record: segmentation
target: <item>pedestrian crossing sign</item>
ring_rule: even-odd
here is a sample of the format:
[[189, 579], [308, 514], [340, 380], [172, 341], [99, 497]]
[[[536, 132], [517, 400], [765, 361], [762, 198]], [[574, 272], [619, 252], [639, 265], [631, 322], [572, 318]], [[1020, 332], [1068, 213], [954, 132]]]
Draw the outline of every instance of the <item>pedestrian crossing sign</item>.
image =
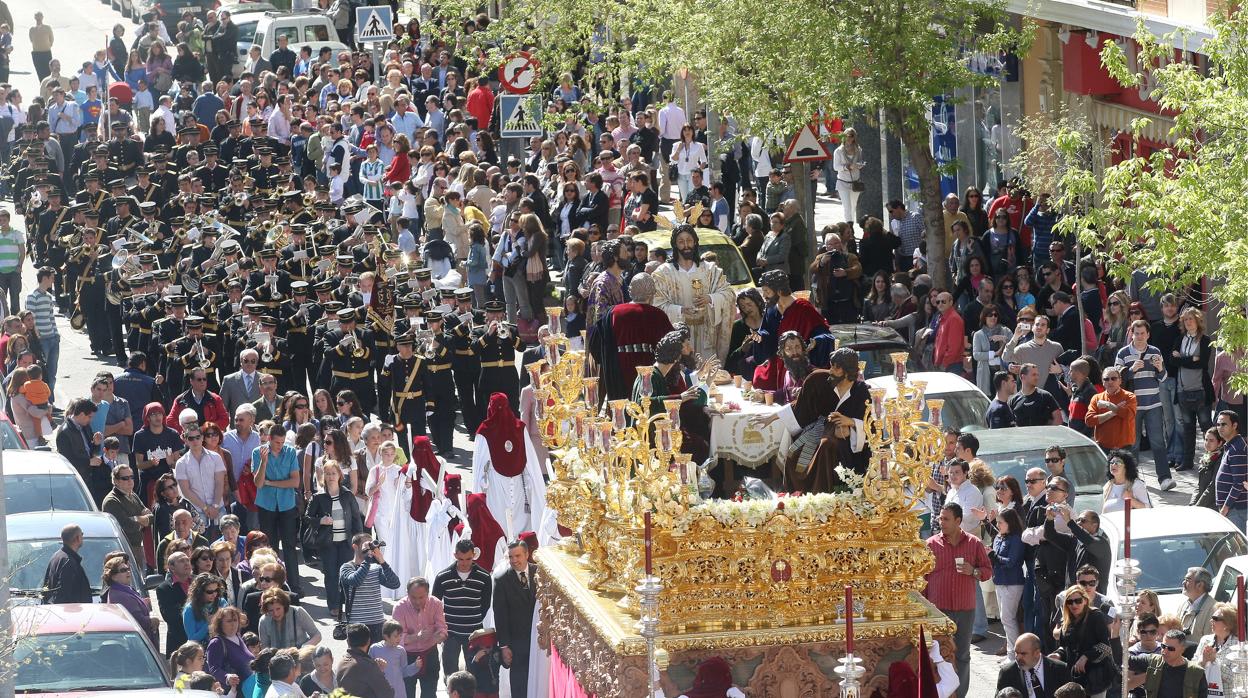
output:
[[543, 130], [541, 124], [543, 109], [541, 96], [537, 94], [528, 94], [524, 95], [499, 95], [501, 122], [500, 133], [501, 137], [511, 137], [515, 138], [539, 136], [543, 135]]
[[355, 35], [357, 43], [382, 42], [394, 40], [392, 7], [388, 6], [365, 6], [356, 8], [356, 22]]

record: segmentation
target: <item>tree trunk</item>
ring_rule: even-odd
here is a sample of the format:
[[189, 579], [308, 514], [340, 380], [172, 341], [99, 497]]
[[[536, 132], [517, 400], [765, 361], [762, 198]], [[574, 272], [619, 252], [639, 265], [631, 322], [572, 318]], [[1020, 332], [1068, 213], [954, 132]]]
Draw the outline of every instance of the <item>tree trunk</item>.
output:
[[906, 148], [911, 163], [918, 175], [923, 214], [926, 230], [928, 273], [933, 281], [933, 288], [944, 288], [952, 291], [951, 280], [948, 270], [946, 241], [944, 229], [940, 175], [930, 148], [929, 128], [916, 126], [915, 123], [926, 123], [921, 116], [917, 119], [893, 109], [887, 109], [890, 125], [899, 135]]
[[[811, 195], [809, 182], [811, 169], [810, 162], [800, 161], [792, 163], [792, 168], [795, 198], [798, 204], [800, 214], [805, 222], [806, 235], [807, 265], [813, 259], [817, 245], [812, 241], [817, 234], [814, 225], [814, 199]], [[794, 275], [800, 283], [795, 283], [793, 288], [809, 289], [809, 284], [807, 276], [807, 269], [804, 264], [802, 269], [792, 270]]]

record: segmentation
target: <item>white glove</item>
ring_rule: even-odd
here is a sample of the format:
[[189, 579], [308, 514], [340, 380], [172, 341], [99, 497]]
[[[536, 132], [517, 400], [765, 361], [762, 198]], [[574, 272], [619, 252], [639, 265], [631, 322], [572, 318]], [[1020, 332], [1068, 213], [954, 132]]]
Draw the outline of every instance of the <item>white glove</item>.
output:
[[384, 361], [383, 368], [389, 368], [397, 357], [398, 356], [394, 354], [390, 354], [386, 356]]

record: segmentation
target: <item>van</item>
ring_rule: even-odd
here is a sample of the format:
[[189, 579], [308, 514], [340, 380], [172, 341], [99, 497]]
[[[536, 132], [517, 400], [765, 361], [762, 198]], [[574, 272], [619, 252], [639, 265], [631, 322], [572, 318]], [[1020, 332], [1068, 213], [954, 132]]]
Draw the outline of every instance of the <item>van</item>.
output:
[[277, 37], [288, 36], [288, 47], [298, 55], [302, 47], [309, 46], [315, 59], [322, 47], [329, 47], [332, 51], [331, 65], [336, 65], [339, 51], [351, 51], [350, 47], [340, 42], [331, 18], [321, 12], [303, 11], [298, 12], [281, 12], [247, 13], [233, 19], [239, 27], [239, 57], [234, 67], [235, 76], [241, 74], [248, 57], [248, 52], [253, 45], [260, 47], [261, 57], [267, 59], [277, 47]]

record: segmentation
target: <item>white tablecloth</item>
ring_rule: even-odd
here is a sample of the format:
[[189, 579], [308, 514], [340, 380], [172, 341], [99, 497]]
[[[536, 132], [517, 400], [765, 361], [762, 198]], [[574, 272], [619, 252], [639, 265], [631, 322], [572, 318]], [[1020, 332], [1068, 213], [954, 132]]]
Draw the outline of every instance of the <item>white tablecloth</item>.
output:
[[772, 415], [782, 408], [777, 405], [770, 406], [745, 400], [740, 390], [731, 384], [717, 387], [723, 395], [723, 403], [736, 402], [742, 410], [721, 415], [712, 415], [710, 449], [717, 457], [730, 459], [748, 467], [756, 467], [767, 463], [779, 451], [785, 431], [778, 419], [764, 428], [749, 424], [752, 417]]

